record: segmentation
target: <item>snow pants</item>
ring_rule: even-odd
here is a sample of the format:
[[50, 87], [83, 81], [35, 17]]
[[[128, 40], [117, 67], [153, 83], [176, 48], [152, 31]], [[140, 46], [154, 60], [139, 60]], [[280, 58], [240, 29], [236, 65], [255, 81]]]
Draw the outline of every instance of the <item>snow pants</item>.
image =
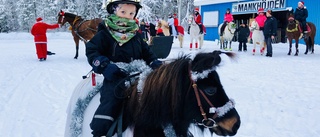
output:
[[90, 124], [91, 129], [93, 130], [92, 133], [95, 136], [105, 136], [110, 128], [115, 119], [117, 118], [121, 109], [122, 105], [121, 105], [123, 100], [117, 97], [117, 95], [122, 96], [121, 93], [125, 88], [124, 83], [119, 84], [119, 82], [124, 78], [115, 78], [117, 79], [112, 81], [106, 80], [103, 81], [103, 85], [100, 91], [101, 98], [100, 99], [100, 104], [97, 109]]

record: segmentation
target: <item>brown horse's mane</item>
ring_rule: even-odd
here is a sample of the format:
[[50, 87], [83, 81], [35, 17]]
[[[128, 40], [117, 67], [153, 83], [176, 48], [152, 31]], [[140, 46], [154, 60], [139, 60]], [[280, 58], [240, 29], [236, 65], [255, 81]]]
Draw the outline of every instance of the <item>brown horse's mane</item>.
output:
[[[190, 87], [190, 82], [185, 82], [190, 81], [188, 76], [189, 66], [191, 59], [187, 56], [182, 56], [171, 63], [163, 65], [149, 74], [145, 81], [143, 91], [139, 104], [134, 103], [137, 98], [133, 98], [129, 100], [128, 107], [133, 115], [135, 123], [135, 125], [142, 125], [147, 123], [147, 126], [155, 126], [153, 125], [162, 126], [157, 124], [161, 123], [164, 125], [169, 123], [173, 121], [173, 118], [177, 116], [177, 113], [181, 112], [181, 108], [178, 106], [182, 106], [181, 102], [184, 92], [180, 91], [185, 91], [187, 92]], [[133, 87], [134, 90], [137, 88]], [[188, 83], [187, 85], [183, 83]], [[159, 119], [154, 119], [156, 117]], [[181, 79], [185, 80], [184, 82]], [[136, 91], [132, 92], [136, 93]], [[131, 95], [136, 96], [138, 95]]]

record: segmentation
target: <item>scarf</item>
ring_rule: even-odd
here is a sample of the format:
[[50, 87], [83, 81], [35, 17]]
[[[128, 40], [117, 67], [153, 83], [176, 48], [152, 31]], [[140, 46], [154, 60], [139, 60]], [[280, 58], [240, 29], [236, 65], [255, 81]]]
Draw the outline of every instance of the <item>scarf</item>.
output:
[[135, 36], [139, 28], [135, 20], [131, 20], [126, 18], [122, 18], [114, 14], [110, 15], [110, 17], [109, 15], [105, 21], [106, 26], [110, 29], [108, 29], [112, 36], [119, 44], [121, 46]]

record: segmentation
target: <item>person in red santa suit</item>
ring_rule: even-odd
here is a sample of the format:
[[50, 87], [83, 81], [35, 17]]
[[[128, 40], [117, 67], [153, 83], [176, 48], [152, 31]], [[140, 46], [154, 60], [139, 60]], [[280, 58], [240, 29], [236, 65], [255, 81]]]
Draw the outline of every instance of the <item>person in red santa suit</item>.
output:
[[32, 26], [31, 33], [34, 37], [34, 41], [36, 46], [36, 50], [37, 56], [40, 62], [41, 61], [45, 61], [47, 57], [47, 40], [46, 31], [49, 29], [54, 29], [59, 28], [59, 24], [48, 24], [44, 22], [41, 21], [44, 20], [40, 17], [39, 16], [36, 20], [36, 23]]
[[177, 14], [173, 14], [174, 22], [175, 29], [177, 33], [178, 34], [179, 34], [178, 31], [179, 21], [177, 17]]
[[[200, 34], [203, 34], [203, 26], [201, 20], [202, 18], [199, 12], [199, 8], [197, 8], [199, 7], [195, 8], [194, 13], [194, 19], [196, 23], [196, 25], [197, 23], [200, 29]], [[190, 34], [190, 31], [189, 33], [190, 29], [190, 25], [188, 29], [188, 34]]]

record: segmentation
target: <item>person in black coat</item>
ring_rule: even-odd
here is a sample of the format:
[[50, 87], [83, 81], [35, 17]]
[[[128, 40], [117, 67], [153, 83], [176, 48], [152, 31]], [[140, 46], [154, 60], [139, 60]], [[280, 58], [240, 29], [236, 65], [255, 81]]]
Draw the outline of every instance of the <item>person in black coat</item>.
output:
[[306, 20], [308, 16], [308, 11], [304, 5], [304, 3], [305, 2], [302, 1], [298, 2], [298, 6], [295, 11], [294, 15], [295, 19], [299, 21], [302, 29], [303, 29], [304, 36], [307, 32], [308, 33], [306, 24]]
[[267, 20], [265, 22], [264, 28], [263, 32], [265, 37], [265, 41], [267, 45], [267, 52], [266, 56], [268, 57], [272, 57], [272, 41], [275, 37], [276, 35], [277, 37], [277, 19], [272, 16], [272, 11], [270, 10], [268, 10], [266, 14], [267, 16]]
[[247, 45], [246, 45], [248, 37], [249, 37], [250, 33], [250, 31], [247, 25], [247, 23], [248, 22], [244, 21], [243, 22], [240, 26], [236, 31], [238, 32], [238, 38], [239, 46], [238, 51], [242, 51], [242, 47], [243, 47], [243, 51], [247, 51]]
[[129, 63], [135, 60], [144, 60], [152, 69], [156, 69], [162, 64], [144, 41], [140, 33], [138, 33], [139, 28], [134, 19], [141, 6], [138, 2], [127, 0], [111, 1], [107, 6], [107, 10], [110, 15], [108, 16], [106, 20], [99, 24], [98, 31], [96, 35], [86, 44], [86, 55], [89, 63], [92, 67], [94, 72], [104, 76], [103, 84], [100, 90], [100, 104], [97, 109], [90, 124], [93, 136], [96, 137], [106, 136], [106, 135], [114, 120], [118, 115], [121, 108], [121, 104], [122, 100], [116, 97], [114, 93], [121, 94], [122, 90], [118, 89], [118, 83], [122, 87], [124, 87], [124, 83], [120, 83], [123, 78], [127, 77], [127, 73], [122, 71], [115, 63], [120, 62]]

